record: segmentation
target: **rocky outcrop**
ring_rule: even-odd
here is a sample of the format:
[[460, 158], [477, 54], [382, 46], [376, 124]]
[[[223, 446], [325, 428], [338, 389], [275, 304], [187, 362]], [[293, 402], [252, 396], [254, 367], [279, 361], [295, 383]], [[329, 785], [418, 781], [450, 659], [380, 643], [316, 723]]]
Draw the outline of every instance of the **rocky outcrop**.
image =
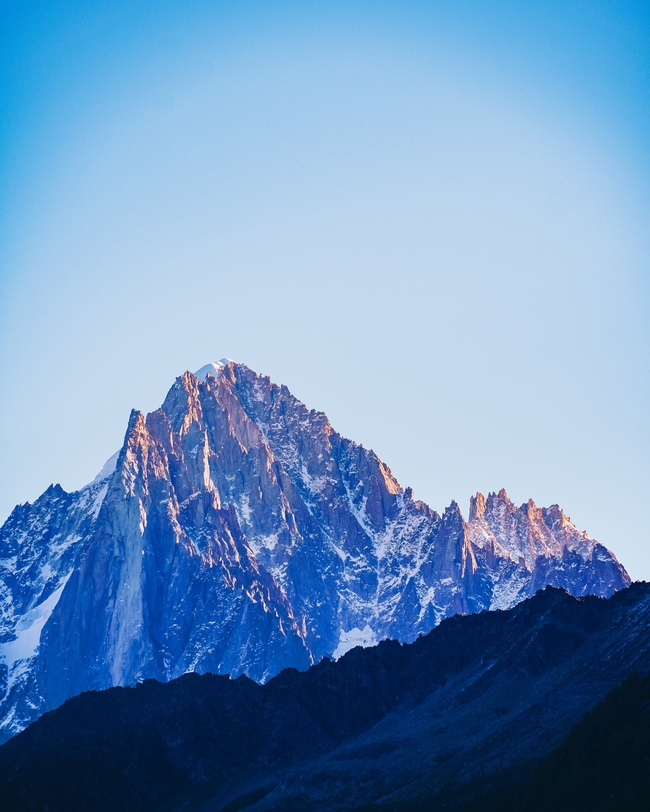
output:
[[288, 391], [242, 365], [225, 362], [176, 379], [161, 408], [147, 416], [132, 412], [122, 450], [95, 482], [73, 495], [52, 487], [37, 502], [17, 507], [0, 531], [0, 643], [3, 655], [0, 688], [3, 737], [11, 736], [43, 711], [86, 689], [132, 684], [149, 677], [167, 681], [188, 671], [243, 674], [263, 683], [288, 665], [302, 670], [326, 656], [339, 656], [355, 644], [368, 645], [388, 637], [409, 643], [451, 614], [511, 606], [546, 584], [561, 585], [573, 593], [606, 596], [629, 583], [628, 575], [609, 551], [577, 530], [558, 508], [514, 507], [504, 492], [474, 498], [468, 523], [454, 502], [441, 517], [402, 488], [376, 454], [335, 433], [324, 414], [308, 409]]
[[595, 594], [605, 597], [628, 582], [621, 568], [622, 580], [616, 583], [612, 580], [614, 560], [611, 552], [576, 527], [557, 504], [547, 508], [538, 508], [532, 499], [518, 507], [513, 504], [503, 488], [499, 493], [490, 493], [486, 499], [480, 492], [470, 499], [469, 519], [467, 527], [473, 549], [484, 570], [489, 573], [491, 598], [489, 608], [508, 608], [547, 585], [561, 587], [575, 595]]

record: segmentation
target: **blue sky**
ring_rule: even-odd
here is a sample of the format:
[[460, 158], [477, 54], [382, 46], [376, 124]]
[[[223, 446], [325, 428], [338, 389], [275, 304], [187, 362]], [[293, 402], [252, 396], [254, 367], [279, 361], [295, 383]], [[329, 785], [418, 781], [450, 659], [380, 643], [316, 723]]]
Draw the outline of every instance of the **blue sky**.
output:
[[90, 480], [121, 442], [130, 408], [156, 409], [175, 376], [226, 354], [283, 383], [310, 406], [326, 411], [336, 429], [375, 450], [400, 480], [439, 511], [455, 497], [465, 510], [471, 493], [506, 488], [516, 502], [560, 503], [579, 526], [614, 550], [634, 577], [650, 578], [650, 540], [644, 513], [649, 485], [649, 252], [650, 14], [646, 3], [378, 2], [136, 2], [3, 3], [0, 9], [0, 455], [0, 513], [4, 518], [18, 501], [34, 500], [52, 480], [71, 490]]

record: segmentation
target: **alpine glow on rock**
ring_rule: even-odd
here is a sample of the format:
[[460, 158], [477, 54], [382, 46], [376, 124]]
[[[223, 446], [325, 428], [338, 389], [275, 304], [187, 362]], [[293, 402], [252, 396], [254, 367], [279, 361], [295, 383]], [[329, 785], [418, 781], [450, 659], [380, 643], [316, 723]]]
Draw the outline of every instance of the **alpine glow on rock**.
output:
[[514, 506], [505, 492], [472, 498], [468, 522], [454, 501], [441, 516], [402, 488], [376, 454], [335, 433], [324, 414], [307, 408], [286, 389], [240, 364], [224, 359], [176, 379], [161, 408], [146, 416], [133, 410], [122, 447], [91, 484], [71, 494], [53, 485], [33, 504], [18, 505], [0, 531], [0, 740], [6, 740], [44, 712], [85, 690], [132, 684], [149, 677], [167, 681], [189, 671], [246, 674], [262, 683], [289, 665], [302, 670], [326, 656], [336, 658], [355, 645], [371, 645], [386, 637], [409, 643], [451, 614], [508, 608], [547, 585], [563, 587], [574, 595], [594, 594], [605, 597], [630, 584], [629, 576], [610, 551], [577, 529], [559, 507]]

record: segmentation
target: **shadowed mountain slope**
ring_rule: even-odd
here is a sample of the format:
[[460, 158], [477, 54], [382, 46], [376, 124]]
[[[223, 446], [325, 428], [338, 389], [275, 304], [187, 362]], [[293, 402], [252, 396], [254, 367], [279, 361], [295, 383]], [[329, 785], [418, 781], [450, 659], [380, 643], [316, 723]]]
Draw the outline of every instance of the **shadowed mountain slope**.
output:
[[439, 798], [462, 797], [464, 788], [475, 793], [478, 774], [484, 777], [479, 786], [506, 771], [515, 775], [558, 745], [574, 723], [633, 671], [644, 673], [650, 669], [650, 585], [638, 583], [606, 600], [593, 597], [577, 598], [550, 587], [510, 610], [452, 617], [410, 645], [388, 640], [371, 649], [355, 648], [337, 662], [325, 660], [303, 673], [289, 668], [262, 686], [243, 676], [233, 680], [225, 676], [188, 674], [165, 685], [151, 680], [135, 687], [85, 693], [47, 714], [0, 748], [0, 779], [4, 808], [18, 811], [48, 806], [50, 810], [229, 810], [352, 810], [378, 803], [378, 809], [429, 808]]
[[[525, 778], [514, 782], [503, 775], [499, 783], [507, 786], [481, 794], [470, 803], [462, 805], [460, 812], [554, 812], [565, 809], [574, 812], [647, 812], [650, 796], [650, 674], [644, 677], [634, 673], [608, 694], [604, 701], [587, 714], [571, 731], [563, 743]], [[405, 804], [398, 812], [422, 811], [422, 806]]]

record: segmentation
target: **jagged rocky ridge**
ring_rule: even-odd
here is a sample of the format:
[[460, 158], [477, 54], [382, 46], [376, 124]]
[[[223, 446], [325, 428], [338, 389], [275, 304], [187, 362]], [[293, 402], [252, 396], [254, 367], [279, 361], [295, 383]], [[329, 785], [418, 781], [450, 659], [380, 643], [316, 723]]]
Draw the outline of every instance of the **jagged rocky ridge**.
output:
[[[203, 810], [207, 812], [342, 812], [346, 810], [389, 812], [452, 810], [496, 788], [510, 786], [559, 743], [578, 719], [632, 672], [646, 673], [650, 667], [650, 584], [637, 583], [608, 599], [574, 597], [550, 587], [510, 610], [451, 617], [410, 645], [387, 640], [372, 649], [355, 649], [335, 663], [325, 659], [303, 674], [290, 668], [261, 686], [246, 677], [189, 674], [165, 684], [151, 680], [132, 687], [85, 693], [45, 716], [0, 748], [0, 809], [69, 812]], [[615, 799], [606, 809], [646, 809], [648, 805], [625, 807], [620, 799], [634, 795], [617, 782], [600, 782]], [[558, 797], [546, 810], [579, 808]], [[525, 804], [496, 804], [494, 809], [526, 810]], [[649, 752], [633, 754], [641, 767]], [[593, 742], [592, 750], [600, 751], [604, 742]]]
[[401, 487], [376, 455], [333, 431], [324, 413], [309, 410], [288, 391], [245, 367], [226, 361], [177, 378], [160, 409], [148, 415], [132, 412], [122, 449], [90, 485], [71, 495], [53, 485], [33, 504], [18, 505], [0, 531], [0, 730], [6, 739], [42, 713], [84, 690], [131, 684], [147, 677], [166, 681], [189, 671], [243, 674], [263, 682], [289, 665], [304, 670], [324, 656], [339, 656], [355, 644], [369, 645], [387, 637], [410, 642], [451, 614], [510, 607], [547, 584], [564, 587], [573, 594], [609, 595], [630, 583], [626, 572], [607, 549], [578, 530], [557, 506], [539, 509], [532, 502], [516, 508], [504, 492], [473, 498], [467, 523], [454, 501], [441, 516]]

